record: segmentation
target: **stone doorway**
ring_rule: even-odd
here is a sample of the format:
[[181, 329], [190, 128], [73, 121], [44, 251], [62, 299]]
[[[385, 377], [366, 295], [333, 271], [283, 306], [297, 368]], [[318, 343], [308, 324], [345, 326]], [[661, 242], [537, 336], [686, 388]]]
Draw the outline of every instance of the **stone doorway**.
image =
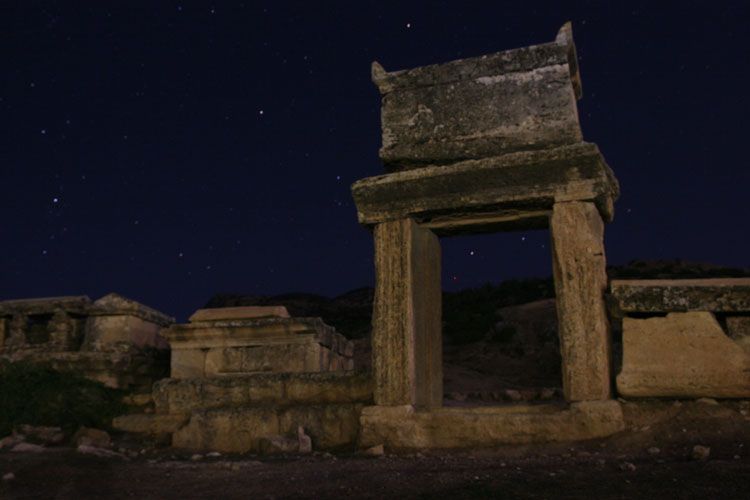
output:
[[[430, 66], [390, 72], [373, 62], [372, 77], [382, 96], [381, 123], [383, 134], [380, 152], [387, 174], [359, 180], [351, 187], [360, 223], [373, 230], [375, 246], [375, 297], [373, 311], [373, 373], [375, 405], [362, 411], [362, 444], [382, 442], [395, 447], [450, 447], [492, 443], [591, 438], [621, 429], [622, 411], [612, 398], [611, 343], [604, 297], [607, 285], [603, 239], [604, 223], [612, 220], [620, 187], [596, 145], [583, 141], [575, 102], [583, 95], [570, 23], [561, 28], [553, 42]], [[456, 409], [442, 408], [441, 264], [439, 236], [546, 228], [550, 230], [564, 397], [571, 405], [549, 410]]]

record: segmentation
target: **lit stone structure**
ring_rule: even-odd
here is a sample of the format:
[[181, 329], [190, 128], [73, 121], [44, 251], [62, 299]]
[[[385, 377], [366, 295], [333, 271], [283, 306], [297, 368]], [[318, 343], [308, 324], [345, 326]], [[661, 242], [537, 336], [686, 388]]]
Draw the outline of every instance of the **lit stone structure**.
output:
[[[564, 25], [554, 42], [404, 71], [387, 72], [376, 62], [371, 75], [381, 94], [383, 143], [380, 153], [388, 174], [359, 180], [351, 187], [360, 223], [372, 229], [375, 242], [376, 289], [373, 316], [373, 369], [375, 406], [363, 410], [361, 445], [383, 442], [392, 447], [455, 446], [593, 437], [615, 432], [623, 427], [620, 405], [612, 399], [611, 341], [604, 296], [607, 286], [603, 240], [604, 224], [612, 220], [620, 186], [595, 144], [583, 142], [575, 102], [581, 95], [581, 84], [570, 24]], [[524, 410], [442, 408], [441, 284], [439, 236], [549, 227], [550, 231], [562, 359], [564, 396], [571, 406], [551, 411], [537, 407]]]

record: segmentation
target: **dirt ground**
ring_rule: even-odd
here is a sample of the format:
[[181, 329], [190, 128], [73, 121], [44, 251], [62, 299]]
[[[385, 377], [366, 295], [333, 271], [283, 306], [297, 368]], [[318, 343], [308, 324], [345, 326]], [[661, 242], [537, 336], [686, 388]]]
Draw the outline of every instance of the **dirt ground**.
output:
[[[134, 458], [104, 458], [82, 454], [71, 448], [51, 448], [35, 453], [0, 452], [0, 476], [14, 475], [0, 482], [0, 499], [43, 498], [70, 499], [91, 498], [129, 498], [150, 499], [173, 498], [386, 498], [597, 498], [602, 499], [645, 498], [747, 498], [750, 487], [750, 420], [747, 402], [697, 402], [624, 403], [628, 430], [606, 439], [580, 443], [538, 445], [456, 453], [417, 451], [371, 458], [351, 453], [272, 457], [219, 455], [197, 457], [166, 448], [143, 447], [143, 443], [121, 440], [115, 446]], [[710, 447], [709, 458], [700, 459], [692, 457], [695, 444]]]

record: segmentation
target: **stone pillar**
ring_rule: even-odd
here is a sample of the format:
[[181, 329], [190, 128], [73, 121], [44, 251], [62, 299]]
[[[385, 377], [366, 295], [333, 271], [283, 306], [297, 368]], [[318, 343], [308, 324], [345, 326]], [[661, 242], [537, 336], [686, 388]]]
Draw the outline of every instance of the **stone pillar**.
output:
[[611, 339], [604, 298], [607, 285], [603, 239], [604, 223], [593, 202], [555, 202], [550, 220], [554, 276], [562, 363], [563, 387], [565, 398], [569, 401], [598, 400], [611, 398]]
[[411, 218], [378, 224], [374, 230], [376, 280], [373, 313], [372, 351], [373, 359], [374, 397], [376, 405], [402, 405], [409, 404], [425, 408], [441, 407], [443, 390], [442, 369], [442, 327], [441, 258], [439, 240], [429, 229], [421, 228]]

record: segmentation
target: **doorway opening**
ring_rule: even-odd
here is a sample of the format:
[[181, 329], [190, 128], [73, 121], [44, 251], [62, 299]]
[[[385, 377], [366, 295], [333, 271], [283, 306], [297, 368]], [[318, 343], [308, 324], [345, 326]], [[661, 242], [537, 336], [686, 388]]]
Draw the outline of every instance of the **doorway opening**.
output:
[[552, 274], [549, 230], [531, 230], [441, 238], [442, 261], [443, 393], [445, 406], [479, 406], [518, 403], [546, 403], [563, 399], [561, 362]]

